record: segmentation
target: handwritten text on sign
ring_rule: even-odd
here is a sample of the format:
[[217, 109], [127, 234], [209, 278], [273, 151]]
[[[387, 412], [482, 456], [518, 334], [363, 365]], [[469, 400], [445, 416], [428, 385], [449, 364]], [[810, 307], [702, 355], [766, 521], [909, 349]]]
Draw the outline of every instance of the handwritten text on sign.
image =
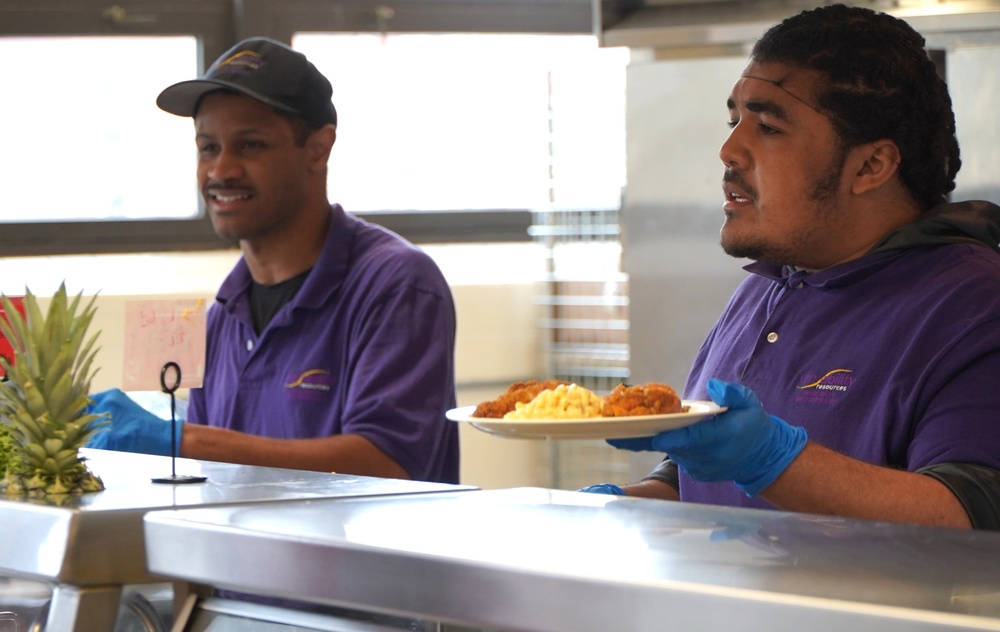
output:
[[[204, 299], [174, 300], [126, 300], [123, 390], [163, 390], [160, 380], [161, 371], [166, 363], [173, 362], [180, 366], [181, 376], [180, 388], [201, 387], [204, 378], [206, 338], [206, 307]], [[177, 377], [172, 371], [168, 377], [168, 386], [172, 386]]]

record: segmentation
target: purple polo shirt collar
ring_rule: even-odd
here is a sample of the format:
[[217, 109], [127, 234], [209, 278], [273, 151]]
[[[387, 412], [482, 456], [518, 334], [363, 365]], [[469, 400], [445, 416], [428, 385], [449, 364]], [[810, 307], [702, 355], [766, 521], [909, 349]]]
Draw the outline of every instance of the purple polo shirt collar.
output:
[[[340, 287], [347, 275], [349, 256], [359, 221], [348, 216], [339, 204], [332, 204], [331, 209], [331, 219], [325, 241], [325, 246], [317, 263], [292, 301], [296, 308], [315, 309], [321, 307]], [[241, 257], [230, 274], [221, 285], [215, 299], [228, 311], [251, 324], [248, 301], [239, 299], [247, 296], [252, 280], [245, 258]], [[272, 322], [272, 326], [284, 326], [290, 321], [290, 313], [282, 310]]]
[[772, 280], [781, 285], [792, 289], [806, 285], [820, 289], [831, 289], [848, 286], [872, 274], [900, 256], [902, 251], [894, 250], [869, 254], [851, 261], [815, 272], [810, 272], [785, 265], [779, 265], [756, 261], [744, 266], [744, 270]]

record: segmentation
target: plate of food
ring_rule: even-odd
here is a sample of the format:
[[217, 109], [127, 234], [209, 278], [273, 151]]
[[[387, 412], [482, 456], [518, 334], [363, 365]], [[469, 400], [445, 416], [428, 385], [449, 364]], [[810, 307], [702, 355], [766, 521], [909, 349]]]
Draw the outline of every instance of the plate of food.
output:
[[710, 401], [681, 400], [670, 386], [656, 383], [634, 386], [619, 385], [610, 393], [603, 397], [575, 384], [555, 380], [513, 383], [499, 398], [473, 406], [465, 406], [448, 411], [446, 415], [451, 421], [467, 423], [484, 432], [513, 438], [604, 439], [642, 437], [691, 424], [726, 410]]

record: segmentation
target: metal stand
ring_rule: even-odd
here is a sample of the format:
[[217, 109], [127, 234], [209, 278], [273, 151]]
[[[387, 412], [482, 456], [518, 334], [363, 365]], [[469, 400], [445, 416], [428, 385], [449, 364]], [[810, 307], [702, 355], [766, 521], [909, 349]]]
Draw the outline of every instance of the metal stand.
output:
[[63, 630], [77, 632], [94, 632], [114, 630], [122, 589], [120, 585], [85, 586], [57, 585], [54, 589], [48, 612], [44, 629], [49, 630]]
[[[166, 477], [159, 477], [150, 479], [155, 483], [174, 484], [185, 484], [205, 482], [208, 478], [204, 476], [180, 475], [176, 474], [176, 457], [178, 452], [176, 426], [176, 404], [175, 393], [181, 382], [181, 371], [179, 365], [174, 362], [167, 362], [161, 369], [160, 381], [163, 392], [170, 395], [171, 403], [171, 475]], [[175, 379], [171, 386], [167, 386], [166, 379], [167, 370], [171, 368], [175, 369]]]

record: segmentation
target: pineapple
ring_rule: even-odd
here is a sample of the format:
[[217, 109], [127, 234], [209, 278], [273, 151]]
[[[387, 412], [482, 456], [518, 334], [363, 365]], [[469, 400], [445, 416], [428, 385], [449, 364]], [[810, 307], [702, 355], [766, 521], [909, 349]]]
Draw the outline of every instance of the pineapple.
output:
[[9, 454], [12, 449], [13, 443], [13, 439], [10, 434], [5, 423], [0, 420], [0, 480], [1, 480], [6, 471], [9, 460]]
[[0, 318], [0, 326], [14, 349], [13, 365], [0, 357], [8, 379], [0, 384], [0, 477], [0, 491], [10, 496], [41, 497], [103, 490], [103, 482], [88, 469], [78, 450], [106, 423], [102, 415], [88, 414], [91, 366], [97, 351], [94, 347], [97, 335], [85, 340], [86, 333], [95, 312], [94, 298], [79, 312], [82, 294], [69, 301], [64, 282], [50, 302], [46, 317], [42, 313], [35, 297], [26, 289], [23, 318], [6, 296], [0, 296], [9, 321]]

